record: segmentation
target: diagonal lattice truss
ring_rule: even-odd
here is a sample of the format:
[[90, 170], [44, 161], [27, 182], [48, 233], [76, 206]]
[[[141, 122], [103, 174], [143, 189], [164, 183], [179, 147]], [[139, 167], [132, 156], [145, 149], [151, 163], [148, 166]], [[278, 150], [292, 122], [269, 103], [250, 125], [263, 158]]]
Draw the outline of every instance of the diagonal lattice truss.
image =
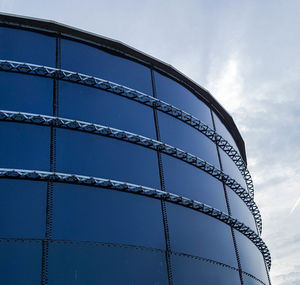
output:
[[271, 266], [271, 258], [269, 250], [263, 240], [252, 230], [244, 224], [236, 219], [220, 211], [200, 202], [196, 201], [171, 193], [151, 188], [138, 185], [100, 178], [69, 174], [49, 172], [29, 170], [11, 169], [0, 168], [0, 178], [2, 178], [32, 180], [74, 184], [103, 188], [137, 194], [162, 200], [183, 206], [192, 209], [210, 216], [223, 222], [240, 232], [248, 238], [255, 244], [262, 254], [269, 269]]
[[254, 198], [254, 188], [252, 179], [249, 171], [247, 168], [246, 164], [238, 152], [230, 143], [208, 126], [195, 117], [188, 113], [160, 100], [153, 97], [137, 91], [109, 81], [86, 75], [64, 70], [32, 64], [15, 62], [14, 61], [0, 60], [0, 71], [6, 71], [23, 73], [58, 79], [96, 88], [122, 96], [146, 105], [170, 115], [193, 127], [195, 129], [203, 134], [207, 137], [223, 150], [232, 160], [236, 165], [244, 178], [251, 197]]
[[261, 233], [262, 225], [261, 215], [257, 206], [253, 199], [245, 189], [231, 177], [209, 163], [194, 155], [180, 149], [146, 137], [125, 131], [109, 127], [96, 124], [63, 118], [43, 115], [0, 110], [0, 121], [17, 122], [46, 126], [50, 126], [85, 132], [97, 135], [114, 138], [120, 140], [136, 144], [168, 155], [178, 159], [196, 167], [207, 173], [222, 182], [233, 190], [245, 203], [253, 215], [257, 224], [260, 233]]

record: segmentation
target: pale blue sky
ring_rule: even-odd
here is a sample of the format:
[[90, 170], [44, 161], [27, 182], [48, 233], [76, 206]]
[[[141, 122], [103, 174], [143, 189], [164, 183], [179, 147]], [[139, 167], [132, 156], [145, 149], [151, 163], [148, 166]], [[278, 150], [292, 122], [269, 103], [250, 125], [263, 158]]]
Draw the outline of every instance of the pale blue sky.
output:
[[268, 245], [272, 255], [272, 268], [271, 273], [273, 285], [300, 285], [300, 192], [299, 188], [300, 174], [300, 116], [300, 79], [300, 1], [286, 0], [260, 1], [200, 0], [196, 1], [160, 0], [145, 1], [59, 0], [45, 1], [31, 0], [0, 0], [0, 11], [54, 20], [119, 40], [166, 62], [171, 64], [210, 91], [221, 104], [231, 113], [239, 128], [246, 144], [249, 166], [255, 185], [255, 199], [262, 212], [263, 224], [263, 237]]

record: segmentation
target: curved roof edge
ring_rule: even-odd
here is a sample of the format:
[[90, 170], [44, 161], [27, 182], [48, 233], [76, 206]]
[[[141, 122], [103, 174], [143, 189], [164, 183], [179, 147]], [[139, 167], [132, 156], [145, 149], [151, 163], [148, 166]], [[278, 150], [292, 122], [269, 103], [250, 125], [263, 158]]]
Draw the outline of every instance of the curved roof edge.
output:
[[33, 29], [38, 31], [57, 34], [96, 45], [125, 57], [127, 57], [152, 67], [156, 70], [174, 79], [193, 92], [200, 99], [211, 106], [211, 108], [218, 116], [231, 133], [238, 147], [244, 161], [247, 163], [245, 144], [236, 125], [235, 124], [231, 116], [211, 94], [205, 89], [189, 78], [172, 66], [162, 61], [144, 53], [119, 41], [115, 40], [66, 25], [54, 21], [3, 13], [0, 13], [0, 24], [22, 28]]

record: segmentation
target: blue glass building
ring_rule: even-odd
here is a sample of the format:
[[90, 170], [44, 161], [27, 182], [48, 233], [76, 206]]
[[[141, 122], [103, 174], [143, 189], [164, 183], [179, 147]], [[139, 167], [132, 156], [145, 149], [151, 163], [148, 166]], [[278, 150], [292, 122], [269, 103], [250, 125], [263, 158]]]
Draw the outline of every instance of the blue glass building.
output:
[[32, 284], [87, 284], [190, 284], [248, 284], [252, 285], [270, 284], [268, 273], [271, 263], [270, 252], [260, 236], [262, 228], [261, 216], [255, 203], [252, 180], [247, 167], [244, 143], [231, 117], [209, 93], [171, 66], [138, 51], [122, 43], [49, 21], [0, 14], [0, 87], [1, 93], [0, 110], [0, 284]]

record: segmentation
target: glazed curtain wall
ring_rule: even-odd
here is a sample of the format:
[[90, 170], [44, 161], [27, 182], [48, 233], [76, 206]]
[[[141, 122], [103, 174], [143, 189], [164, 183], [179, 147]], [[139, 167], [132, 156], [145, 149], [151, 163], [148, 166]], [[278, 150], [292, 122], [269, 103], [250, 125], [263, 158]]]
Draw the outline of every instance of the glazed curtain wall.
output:
[[[234, 188], [218, 179], [208, 170], [201, 169], [184, 158], [163, 149], [164, 144], [154, 150], [150, 143], [159, 141], [194, 155], [227, 174], [247, 190], [245, 179], [231, 158], [214, 141], [183, 121], [144, 104], [118, 95], [118, 91], [111, 92], [56, 78], [48, 78], [42, 73], [35, 77], [30, 72], [2, 70], [0, 74], [1, 97], [0, 110], [1, 156], [0, 203], [0, 265], [1, 269], [0, 282], [4, 284], [167, 284], [226, 284], [229, 279], [231, 284], [269, 284], [265, 261], [259, 248], [245, 235], [211, 214], [194, 210], [178, 203], [145, 195], [140, 192], [129, 193], [123, 183], [135, 184], [175, 194], [203, 203], [239, 220], [259, 235], [252, 207]], [[238, 150], [229, 132], [214, 113], [191, 92], [175, 81], [143, 65], [82, 43], [35, 32], [5, 27], [0, 27], [0, 50], [1, 60], [15, 61], [72, 71], [117, 83], [168, 103], [196, 117], [223, 137]], [[87, 128], [83, 131], [76, 127], [76, 121], [89, 122], [91, 129], [96, 124], [119, 130], [117, 135], [98, 133]], [[107, 184], [100, 188], [91, 182], [84, 185], [78, 182], [78, 175], [108, 179]], [[70, 119], [73, 125], [64, 126], [45, 123], [45, 115]], [[13, 112], [40, 114], [43, 119], [27, 120]], [[30, 175], [6, 174], [11, 170], [27, 170]], [[48, 173], [66, 173], [69, 179], [62, 180]], [[108, 190], [110, 180], [120, 181], [120, 186]], [[9, 119], [4, 119], [5, 111], [14, 115]], [[130, 133], [131, 141], [124, 139]]]

